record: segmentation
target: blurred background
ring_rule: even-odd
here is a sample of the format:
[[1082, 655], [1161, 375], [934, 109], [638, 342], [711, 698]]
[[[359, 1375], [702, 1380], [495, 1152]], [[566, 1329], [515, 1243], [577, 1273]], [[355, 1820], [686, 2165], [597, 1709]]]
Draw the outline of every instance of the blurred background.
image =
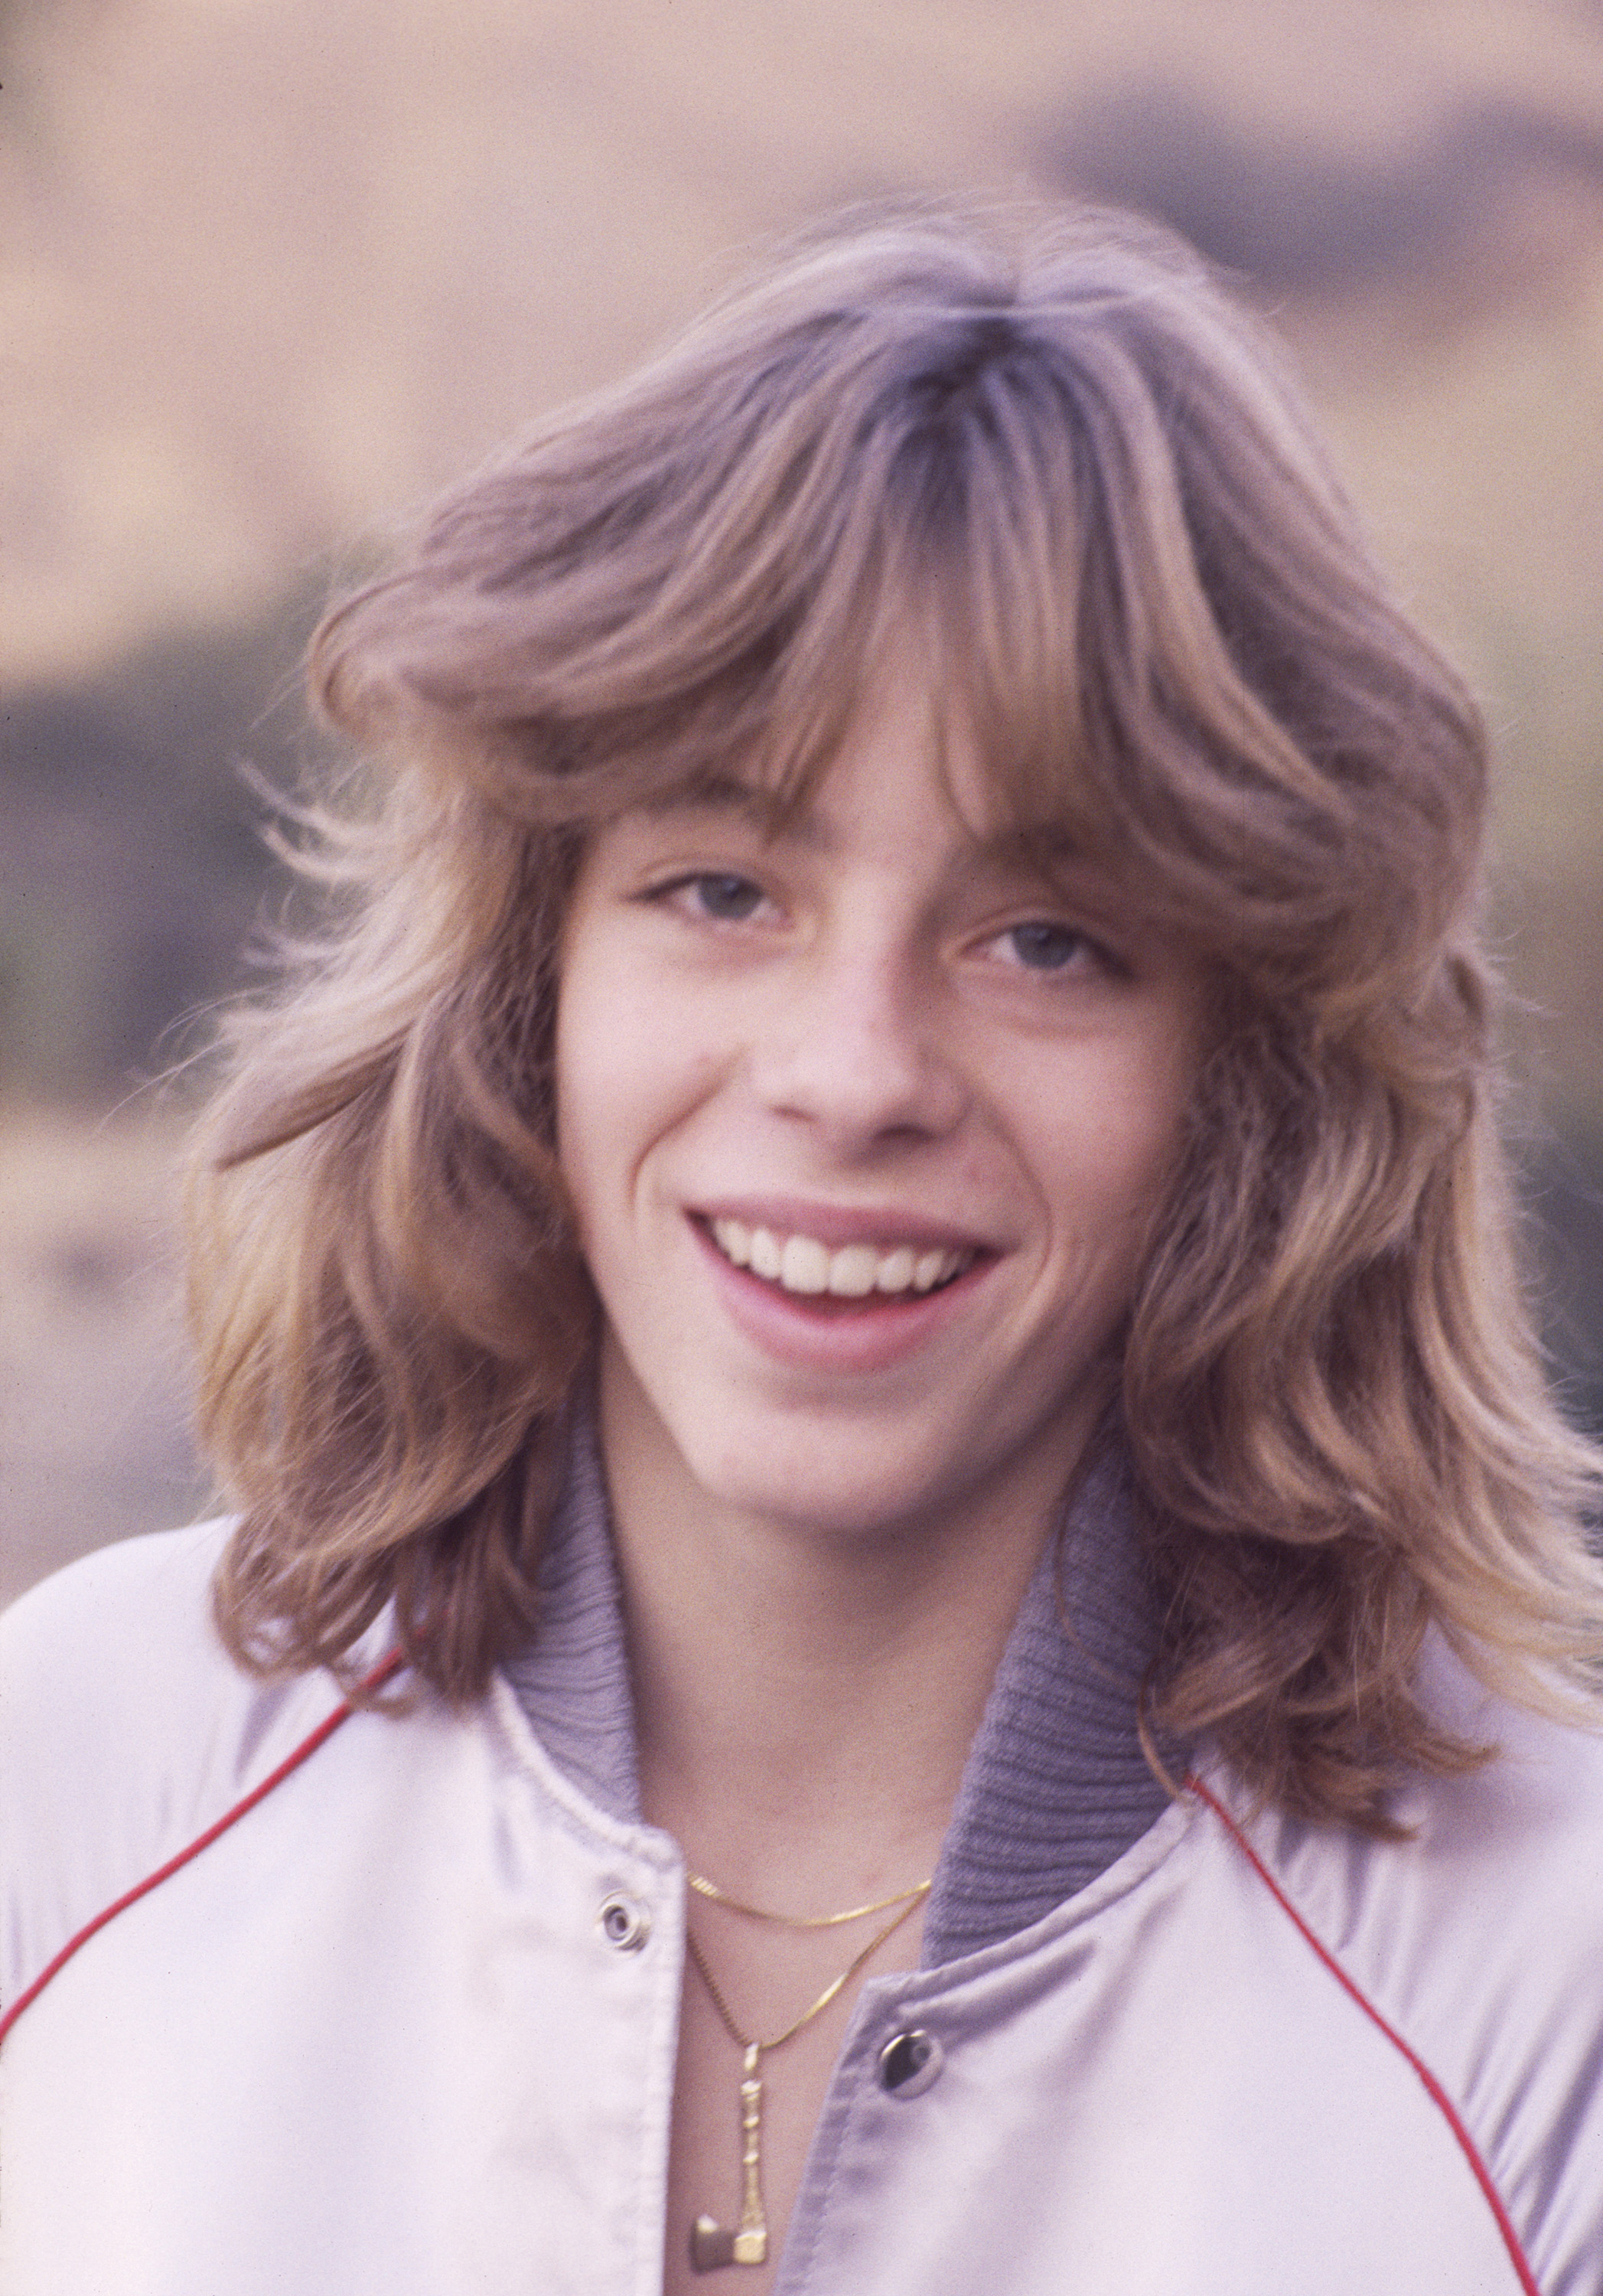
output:
[[1481, 686], [1499, 739], [1497, 936], [1517, 995], [1516, 1118], [1542, 1249], [1550, 1328], [1578, 1417], [1603, 1424], [1603, 0], [0, 0], [0, 1599], [102, 1539], [184, 1519], [206, 1499], [188, 1445], [171, 1184], [183, 1094], [154, 1083], [195, 1042], [194, 1013], [249, 979], [248, 943], [281, 903], [249, 775], [289, 780], [306, 748], [296, 661], [323, 600], [383, 548], [386, 527], [536, 410], [615, 373], [750, 259], [765, 237], [865, 194], [923, 188], [1102, 194], [1162, 216], [1235, 272], [1292, 341], [1361, 511], [1417, 611]]

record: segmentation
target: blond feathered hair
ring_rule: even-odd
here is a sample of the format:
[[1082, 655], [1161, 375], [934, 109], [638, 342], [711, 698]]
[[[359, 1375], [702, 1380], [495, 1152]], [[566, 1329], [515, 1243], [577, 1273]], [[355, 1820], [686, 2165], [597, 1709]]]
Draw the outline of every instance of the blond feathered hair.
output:
[[1182, 934], [1214, 984], [1212, 1045], [1123, 1344], [1122, 1427], [1167, 1625], [1149, 1691], [1154, 1728], [1212, 1736], [1263, 1796], [1296, 1812], [1383, 1826], [1386, 1790], [1409, 1765], [1447, 1770], [1474, 1759], [1419, 1702], [1415, 1664], [1431, 1621], [1500, 1685], [1548, 1705], [1589, 1698], [1603, 1644], [1603, 1594], [1582, 1531], [1598, 1463], [1550, 1403], [1515, 1266], [1514, 1223], [1489, 1080], [1490, 985], [1476, 922], [1485, 772], [1482, 726], [1459, 680], [1391, 601], [1272, 348], [1186, 250], [1128, 218], [939, 213], [862, 219], [804, 244], [625, 384], [553, 417], [442, 503], [408, 554], [327, 615], [310, 651], [314, 697], [367, 764], [361, 806], [325, 816], [309, 863], [335, 888], [327, 931], [287, 963], [282, 989], [228, 1022], [231, 1067], [196, 1159], [193, 1285], [204, 1435], [241, 1516], [217, 1589], [223, 1631], [247, 1664], [350, 1668], [352, 1646], [388, 1603], [418, 1674], [462, 1699], [534, 1628], [536, 1565], [560, 1467], [561, 1427], [597, 1315], [553, 1157], [552, 1027], [563, 907], [590, 829], [646, 798], [740, 772], [802, 806], [846, 733], [889, 632], [917, 621], [1020, 830], [1072, 836]]

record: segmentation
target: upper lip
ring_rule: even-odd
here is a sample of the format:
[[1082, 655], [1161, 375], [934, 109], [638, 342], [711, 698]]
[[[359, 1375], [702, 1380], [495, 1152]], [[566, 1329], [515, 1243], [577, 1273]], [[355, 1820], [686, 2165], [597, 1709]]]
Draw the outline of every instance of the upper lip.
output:
[[709, 1225], [716, 1219], [736, 1219], [752, 1228], [765, 1228], [778, 1236], [805, 1235], [833, 1250], [855, 1243], [991, 1252], [1002, 1247], [962, 1225], [900, 1209], [830, 1204], [774, 1196], [741, 1194], [721, 1196], [687, 1207], [692, 1218]]

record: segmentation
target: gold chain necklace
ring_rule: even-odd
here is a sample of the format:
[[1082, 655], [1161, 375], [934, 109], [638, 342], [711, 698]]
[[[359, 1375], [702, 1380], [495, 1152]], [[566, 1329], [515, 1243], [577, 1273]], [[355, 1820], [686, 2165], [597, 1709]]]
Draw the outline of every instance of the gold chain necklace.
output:
[[791, 1916], [760, 1908], [735, 1898], [704, 1876], [687, 1870], [686, 1878], [689, 1888], [703, 1898], [742, 1916], [797, 1931], [816, 1931], [840, 1926], [908, 1903], [928, 1892], [932, 1883], [929, 1880], [902, 1891], [846, 1911], [822, 1916]]
[[769, 1912], [732, 1898], [703, 1877], [689, 1873], [687, 1882], [699, 1895], [744, 1916], [798, 1931], [832, 1928], [895, 1908], [892, 1917], [790, 2025], [767, 2039], [754, 2038], [740, 2030], [693, 1936], [686, 1928], [686, 1948], [723, 2026], [743, 2054], [740, 2086], [742, 2200], [739, 2222], [732, 2231], [705, 2213], [696, 2216], [690, 2234], [690, 2260], [696, 2272], [707, 2272], [733, 2264], [755, 2266], [767, 2261], [768, 2233], [761, 2182], [762, 2056], [788, 2044], [830, 2005], [884, 1942], [908, 1919], [933, 1886], [928, 1879], [895, 1896], [829, 1916], [791, 1917]]

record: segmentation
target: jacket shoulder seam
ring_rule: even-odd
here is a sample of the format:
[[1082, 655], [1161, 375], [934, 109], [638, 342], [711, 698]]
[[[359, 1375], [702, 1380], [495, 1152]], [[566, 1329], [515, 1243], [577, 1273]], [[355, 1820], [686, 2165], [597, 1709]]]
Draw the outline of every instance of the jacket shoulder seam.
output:
[[[326, 1742], [356, 1710], [349, 1701], [340, 1701], [267, 1775], [184, 1847], [100, 1909], [77, 1929], [0, 2016], [0, 2046], [28, 2008], [94, 1935], [194, 1859], [235, 1825]], [[377, 1689], [404, 1663], [402, 1652], [391, 1652], [363, 1681], [364, 1691]]]
[[1496, 2224], [1524, 2296], [1542, 2296], [1542, 2291], [1503, 2198], [1469, 2129], [1439, 2078], [1364, 1990], [1296, 1906], [1223, 1803], [1200, 1778], [1192, 1774], [1185, 1786], [1214, 1813], [1267, 1890], [1326, 1970], [1414, 2071], [1447, 2125], [1479, 2187]]

